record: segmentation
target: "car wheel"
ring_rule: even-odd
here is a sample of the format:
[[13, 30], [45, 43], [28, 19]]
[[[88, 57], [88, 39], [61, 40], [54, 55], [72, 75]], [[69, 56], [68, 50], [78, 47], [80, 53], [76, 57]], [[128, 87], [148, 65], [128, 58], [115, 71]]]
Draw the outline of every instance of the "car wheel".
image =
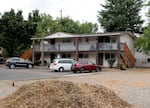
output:
[[84, 72], [84, 68], [82, 68], [84, 67], [80, 68], [80, 73], [83, 73]]
[[63, 66], [62, 68], [61, 66], [59, 69], [59, 72], [63, 72], [64, 70]]
[[95, 71], [98, 72], [100, 71], [100, 68], [98, 66]]
[[29, 70], [30, 69], [33, 67], [30, 63], [28, 66]]
[[15, 67], [14, 63], [13, 65], [12, 63], [10, 66], [10, 69], [14, 69]]

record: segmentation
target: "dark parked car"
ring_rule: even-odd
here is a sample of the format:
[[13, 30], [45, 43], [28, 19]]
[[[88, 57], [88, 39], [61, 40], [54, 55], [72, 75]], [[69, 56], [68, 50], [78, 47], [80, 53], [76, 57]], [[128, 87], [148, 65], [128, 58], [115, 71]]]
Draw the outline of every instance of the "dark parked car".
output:
[[3, 57], [0, 57], [0, 64], [4, 64], [4, 62], [5, 62]]
[[85, 71], [91, 71], [95, 70], [97, 72], [101, 71], [101, 69], [102, 69], [100, 65], [98, 65], [90, 61], [76, 61], [78, 62], [74, 62], [72, 65], [71, 70], [75, 73], [78, 71], [81, 73]]
[[16, 67], [22, 67], [31, 68], [29, 69], [33, 68], [33, 64], [34, 65], [31, 61], [25, 60], [21, 58], [17, 57], [14, 57], [7, 59], [5, 63], [7, 67], [8, 66], [11, 70], [12, 69]]

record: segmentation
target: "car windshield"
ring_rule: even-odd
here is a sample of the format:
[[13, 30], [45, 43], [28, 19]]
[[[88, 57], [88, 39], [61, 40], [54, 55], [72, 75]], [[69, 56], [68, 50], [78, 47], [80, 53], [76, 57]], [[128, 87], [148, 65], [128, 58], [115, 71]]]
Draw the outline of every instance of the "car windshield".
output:
[[11, 58], [6, 61], [18, 62], [24, 62], [25, 60], [21, 58]]
[[90, 61], [88, 61], [88, 64], [93, 65], [94, 65], [94, 63]]

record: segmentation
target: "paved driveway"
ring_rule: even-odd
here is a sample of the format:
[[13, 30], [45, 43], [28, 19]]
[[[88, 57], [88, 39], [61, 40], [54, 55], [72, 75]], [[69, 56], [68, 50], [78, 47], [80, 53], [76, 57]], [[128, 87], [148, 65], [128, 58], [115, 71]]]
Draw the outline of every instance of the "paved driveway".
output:
[[37, 67], [36, 67], [32, 69], [21, 68], [11, 69], [8, 68], [4, 66], [1, 66], [0, 69], [0, 80], [23, 80], [38, 79], [53, 78], [62, 77], [66, 75], [70, 75], [74, 73], [72, 72], [53, 72], [48, 69], [49, 68], [43, 68], [45, 69]]
[[[150, 108], [150, 68], [143, 68], [139, 69], [133, 68], [122, 71], [115, 69], [103, 69], [102, 72], [86, 73], [79, 74], [75, 74], [71, 72], [61, 72], [63, 73], [55, 72], [50, 72], [49, 69], [37, 69], [39, 68], [31, 69], [8, 69], [5, 67], [0, 67], [0, 80], [5, 79], [9, 79], [9, 81], [0, 81], [0, 98], [4, 97], [10, 94], [16, 90], [19, 87], [24, 84], [28, 84], [33, 82], [37, 80], [17, 81], [10, 81], [13, 79], [19, 80], [30, 79], [52, 78], [56, 78], [57, 76], [57, 80], [61, 80], [70, 81], [78, 83], [85, 83], [97, 85], [102, 85], [112, 90], [119, 96], [123, 99], [136, 106], [139, 108]], [[12, 83], [13, 82], [15, 82], [15, 86], [13, 88]]]
[[50, 69], [46, 67], [42, 68], [43, 67], [36, 67], [32, 69], [21, 68], [9, 69], [8, 67], [4, 66], [0, 66], [0, 80], [11, 80], [15, 81], [24, 80], [32, 80], [45, 79], [56, 78], [60, 78], [68, 76], [80, 76], [92, 74], [98, 74], [98, 72], [88, 73], [78, 73], [74, 74], [74, 73], [70, 71], [66, 72], [58, 72], [50, 71]]

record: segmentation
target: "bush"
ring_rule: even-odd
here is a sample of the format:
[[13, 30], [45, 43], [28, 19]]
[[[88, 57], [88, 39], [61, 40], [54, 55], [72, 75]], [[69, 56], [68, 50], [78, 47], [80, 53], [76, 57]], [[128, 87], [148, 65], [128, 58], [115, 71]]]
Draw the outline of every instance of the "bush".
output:
[[109, 64], [110, 68], [112, 68], [115, 61], [115, 58], [111, 58], [107, 59], [107, 60]]
[[[34, 65], [39, 66], [41, 65], [41, 60], [38, 60], [34, 62]], [[44, 66], [48, 65], [47, 64], [47, 61], [44, 60]]]
[[125, 68], [124, 64], [121, 63], [119, 66], [121, 70], [125, 70]]
[[2, 48], [2, 56], [5, 58], [9, 57], [8, 51], [4, 48]]

